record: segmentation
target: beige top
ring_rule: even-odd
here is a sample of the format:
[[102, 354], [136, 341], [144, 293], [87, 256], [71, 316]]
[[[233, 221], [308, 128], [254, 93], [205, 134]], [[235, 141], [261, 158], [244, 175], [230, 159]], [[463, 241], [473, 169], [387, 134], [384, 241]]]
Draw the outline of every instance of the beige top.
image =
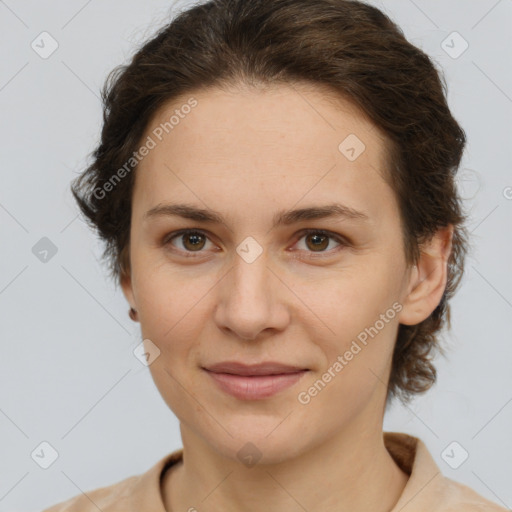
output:
[[[445, 477], [430, 454], [425, 444], [418, 438], [403, 433], [391, 432], [383, 432], [385, 446], [399, 467], [410, 476], [399, 500], [391, 512], [510, 512], [504, 508], [486, 499], [467, 486]], [[47, 512], [125, 512], [167, 512], [163, 503], [160, 484], [164, 472], [176, 462], [182, 460], [183, 447], [164, 457], [146, 472], [137, 476], [132, 476], [112, 485], [87, 492], [76, 496], [42, 511]]]

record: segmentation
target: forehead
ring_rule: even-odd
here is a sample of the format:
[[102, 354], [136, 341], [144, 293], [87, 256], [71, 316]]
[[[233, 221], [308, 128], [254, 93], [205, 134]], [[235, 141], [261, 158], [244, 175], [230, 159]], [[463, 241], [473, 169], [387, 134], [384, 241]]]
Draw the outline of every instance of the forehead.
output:
[[[202, 201], [218, 208], [238, 202], [257, 208], [266, 208], [275, 203], [290, 206], [296, 203], [345, 201], [351, 206], [378, 214], [386, 201], [393, 200], [393, 195], [383, 177], [387, 158], [385, 137], [357, 108], [328, 89], [288, 84], [265, 89], [241, 88], [227, 90], [208, 89], [185, 95], [164, 104], [149, 122], [142, 140], [152, 139], [155, 145], [137, 167], [134, 202], [147, 207], [170, 200]], [[266, 202], [257, 202], [265, 194]]]

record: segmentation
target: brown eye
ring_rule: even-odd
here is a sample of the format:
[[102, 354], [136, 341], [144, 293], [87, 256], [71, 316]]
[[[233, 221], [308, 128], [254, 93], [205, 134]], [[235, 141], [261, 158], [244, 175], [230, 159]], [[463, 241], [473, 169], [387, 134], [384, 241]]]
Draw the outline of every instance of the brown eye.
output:
[[314, 250], [318, 250], [322, 251], [329, 246], [329, 237], [326, 235], [315, 233], [311, 233], [306, 236], [306, 240], [310, 240], [310, 244], [307, 243], [308, 247]]
[[204, 235], [197, 233], [193, 233], [189, 234], [185, 234], [181, 236], [184, 242], [183, 244], [186, 249], [192, 251], [199, 250], [203, 248], [205, 244], [205, 239]]
[[[208, 238], [203, 232], [194, 230], [183, 230], [164, 240], [164, 245], [170, 244], [174, 247], [185, 253], [197, 252], [201, 252], [205, 245]], [[172, 242], [177, 239], [181, 244], [177, 245]]]
[[329, 253], [335, 251], [336, 247], [331, 249], [327, 249], [332, 241], [334, 241], [340, 246], [342, 247], [350, 245], [341, 236], [327, 231], [310, 229], [303, 231], [300, 240], [304, 239], [306, 248], [304, 250], [310, 253]]
[[[199, 230], [186, 229], [172, 233], [163, 239], [163, 246], [172, 245], [174, 252], [180, 253], [185, 256], [193, 256], [194, 253], [200, 254], [206, 252], [203, 250], [208, 242], [212, 243], [206, 233]], [[311, 255], [336, 252], [336, 249], [346, 247], [350, 245], [343, 237], [328, 231], [311, 229], [303, 231], [299, 241], [304, 239], [306, 248], [302, 250]], [[339, 247], [328, 249], [329, 245], [333, 240]], [[180, 241], [179, 246], [174, 240]]]

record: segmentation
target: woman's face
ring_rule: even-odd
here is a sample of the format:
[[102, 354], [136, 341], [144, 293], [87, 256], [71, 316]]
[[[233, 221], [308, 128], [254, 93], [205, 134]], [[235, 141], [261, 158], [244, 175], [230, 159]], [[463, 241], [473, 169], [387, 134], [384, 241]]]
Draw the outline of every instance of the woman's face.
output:
[[[188, 434], [231, 459], [250, 441], [268, 463], [302, 453], [341, 432], [381, 427], [392, 353], [411, 279], [404, 258], [400, 217], [394, 193], [382, 177], [385, 162], [383, 136], [348, 103], [334, 103], [326, 94], [307, 87], [279, 86], [265, 92], [245, 89], [228, 93], [215, 89], [192, 94], [163, 107], [151, 121], [141, 141], [150, 149], [137, 168], [131, 219], [131, 277], [122, 281], [124, 295], [137, 310], [146, 349], [150, 352], [150, 370], [159, 391]], [[250, 364], [271, 361], [306, 369], [291, 385], [268, 396], [234, 396], [221, 388], [206, 367], [228, 360]], [[216, 222], [171, 215], [172, 204], [214, 213], [224, 221]], [[308, 215], [308, 210], [328, 208], [339, 204], [339, 215]], [[342, 216], [344, 207], [360, 214]], [[177, 235], [185, 228], [195, 232]], [[302, 215], [286, 213], [303, 209]], [[159, 213], [147, 213], [164, 206]]]

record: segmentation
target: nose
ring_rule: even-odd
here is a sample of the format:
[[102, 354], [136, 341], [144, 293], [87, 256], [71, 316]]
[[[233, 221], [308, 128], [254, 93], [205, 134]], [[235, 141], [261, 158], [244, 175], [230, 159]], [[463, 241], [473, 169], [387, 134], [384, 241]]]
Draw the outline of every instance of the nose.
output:
[[262, 332], [267, 331], [274, 333], [283, 330], [289, 322], [290, 315], [287, 301], [293, 295], [278, 276], [278, 272], [269, 266], [268, 260], [263, 252], [256, 260], [250, 262], [246, 261], [237, 254], [234, 259], [234, 264], [218, 285], [218, 302], [215, 312], [214, 319], [219, 328], [241, 339], [250, 341], [261, 338]]

